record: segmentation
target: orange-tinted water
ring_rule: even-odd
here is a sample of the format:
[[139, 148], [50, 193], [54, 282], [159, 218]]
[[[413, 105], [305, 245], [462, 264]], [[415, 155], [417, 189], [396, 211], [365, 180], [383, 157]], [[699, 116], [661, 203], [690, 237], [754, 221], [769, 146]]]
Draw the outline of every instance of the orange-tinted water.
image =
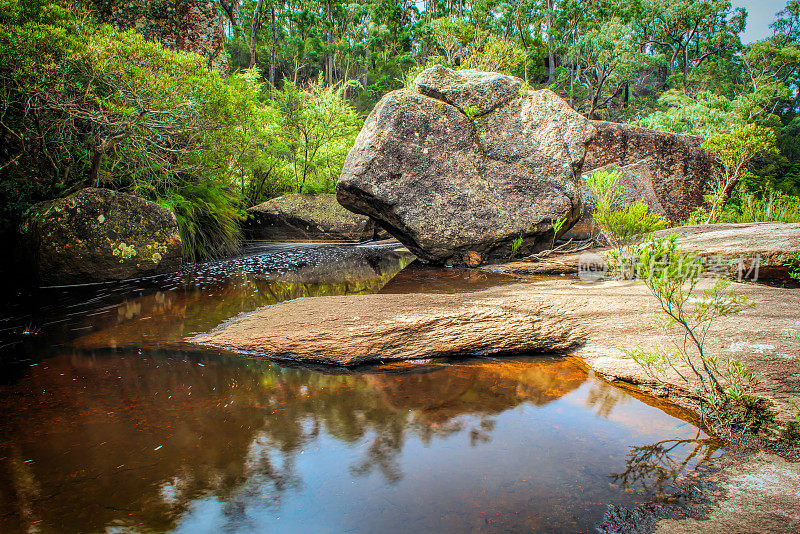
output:
[[409, 269], [390, 281], [409, 258], [388, 248], [359, 251], [345, 247], [273, 247], [258, 248], [243, 258], [188, 268], [177, 276], [90, 289], [38, 292], [17, 303], [7, 321], [0, 399], [0, 532], [115, 532], [311, 532], [504, 531], [591, 532], [609, 504], [632, 505], [667, 489], [673, 477], [718, 452], [718, 444], [670, 409], [642, 401], [590, 375], [566, 358], [548, 357], [442, 362], [426, 366], [348, 371], [278, 365], [185, 345], [182, 338], [257, 307], [300, 296], [373, 291], [465, 291], [512, 280], [477, 279], [475, 273]]

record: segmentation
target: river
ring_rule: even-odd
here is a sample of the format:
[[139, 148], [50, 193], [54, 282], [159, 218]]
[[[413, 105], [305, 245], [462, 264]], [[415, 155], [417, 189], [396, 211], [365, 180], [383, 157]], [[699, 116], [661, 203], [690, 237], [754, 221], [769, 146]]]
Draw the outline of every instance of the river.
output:
[[98, 286], [21, 292], [8, 300], [0, 325], [0, 532], [317, 532], [500, 531], [593, 532], [609, 505], [630, 506], [668, 493], [675, 478], [721, 452], [720, 446], [676, 407], [620, 389], [591, 375], [577, 360], [553, 355], [447, 361], [424, 365], [344, 369], [281, 364], [190, 345], [183, 340], [243, 313], [290, 299], [344, 294], [476, 291], [520, 279], [473, 271], [426, 269], [396, 245], [251, 244], [237, 258], [186, 266], [177, 275]]

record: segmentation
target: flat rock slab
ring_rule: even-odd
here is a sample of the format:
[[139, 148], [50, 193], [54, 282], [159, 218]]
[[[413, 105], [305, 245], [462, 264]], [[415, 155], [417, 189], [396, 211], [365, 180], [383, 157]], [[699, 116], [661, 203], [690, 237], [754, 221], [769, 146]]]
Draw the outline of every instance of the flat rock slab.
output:
[[245, 236], [249, 239], [282, 242], [286, 241], [305, 242], [359, 242], [372, 239], [376, 236], [375, 222], [365, 216], [356, 214], [347, 210], [338, 203], [334, 194], [288, 194], [270, 200], [248, 209], [249, 217], [243, 228]]
[[773, 454], [759, 452], [745, 458], [736, 457], [729, 460], [723, 455], [721, 470], [711, 476], [719, 488], [705, 519], [663, 519], [657, 523], [655, 534], [748, 534], [758, 532], [768, 532], [772, 534], [787, 534], [800, 532], [800, 463], [788, 461]]
[[680, 236], [678, 241], [685, 251], [692, 250], [696, 251], [702, 256], [708, 258], [710, 266], [715, 266], [728, 272], [735, 277], [747, 275], [752, 269], [757, 258], [759, 278], [788, 278], [788, 263], [797, 261], [797, 256], [800, 252], [800, 223], [760, 222], [755, 223], [698, 225], [672, 228], [658, 232], [655, 236], [662, 237], [674, 232]]
[[[620, 346], [673, 349], [678, 337], [668, 337], [652, 325], [651, 316], [659, 310], [658, 302], [641, 282], [609, 282], [586, 284], [560, 279], [510, 285], [474, 293], [445, 295], [419, 294], [385, 294], [301, 299], [268, 307], [235, 320], [210, 333], [198, 335], [189, 341], [265, 357], [346, 365], [455, 356], [571, 351], [600, 374], [634, 383], [652, 383], [652, 379], [620, 350]], [[790, 333], [800, 330], [800, 290], [775, 288], [751, 284], [733, 284], [737, 291], [752, 298], [758, 306], [737, 316], [720, 319], [707, 337], [707, 350], [719, 356], [721, 363], [730, 358], [740, 359], [761, 381], [755, 393], [775, 402], [780, 414], [788, 419], [793, 413], [789, 400], [800, 395], [800, 344]], [[677, 389], [682, 386], [676, 377], [670, 377]], [[701, 281], [703, 287], [711, 281]]]
[[578, 345], [583, 339], [574, 326], [534, 293], [527, 292], [517, 295], [504, 290], [444, 295], [422, 294], [384, 294], [302, 299], [264, 308], [234, 321], [215, 331], [192, 338], [192, 342], [275, 358], [308, 361], [349, 366], [372, 362], [426, 359], [440, 357], [565, 351]]

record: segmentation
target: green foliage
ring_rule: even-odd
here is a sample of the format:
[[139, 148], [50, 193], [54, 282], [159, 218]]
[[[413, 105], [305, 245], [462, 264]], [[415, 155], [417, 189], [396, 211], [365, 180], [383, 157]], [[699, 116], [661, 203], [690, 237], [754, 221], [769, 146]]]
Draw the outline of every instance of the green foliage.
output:
[[[262, 119], [255, 99], [258, 93], [257, 72], [247, 71], [223, 80], [218, 73], [210, 71], [201, 55], [169, 51], [132, 31], [122, 32], [107, 26], [95, 27], [90, 12], [79, 7], [64, 8], [61, 4], [12, 0], [19, 16], [3, 29], [0, 77], [3, 98], [0, 102], [7, 156], [0, 181], [6, 191], [21, 183], [32, 193], [21, 204], [63, 195], [85, 186], [102, 186], [132, 191], [154, 200], [166, 199], [180, 208], [176, 212], [185, 240], [185, 254], [190, 258], [235, 251], [236, 241], [218, 230], [230, 213], [239, 209], [239, 197], [230, 186], [235, 173], [248, 173], [248, 166], [253, 160]], [[23, 43], [26, 48], [22, 54], [9, 50]], [[199, 215], [217, 209], [218, 222], [212, 214]], [[43, 15], [53, 24], [42, 25]], [[34, 4], [41, 9], [37, 12], [29, 11]]]
[[551, 249], [555, 247], [555, 240], [566, 221], [566, 217], [560, 217], [562, 218], [551, 219], [551, 228], [553, 232], [553, 239], [551, 245]]
[[638, 201], [631, 204], [626, 203], [627, 190], [619, 183], [619, 171], [600, 171], [587, 176], [586, 181], [587, 185], [597, 198], [595, 209], [594, 218], [606, 238], [614, 249], [611, 254], [612, 263], [618, 267], [627, 249], [643, 237], [666, 227], [666, 220], [654, 213], [650, 213], [648, 205], [642, 201]]
[[616, 170], [608, 171], [596, 171], [590, 174], [585, 177], [587, 187], [593, 192], [598, 202], [602, 202], [610, 206], [615, 207], [622, 205], [627, 194], [626, 188], [619, 183], [620, 173]]
[[523, 236], [519, 236], [512, 241], [511, 249], [511, 253], [509, 257], [509, 259], [513, 259], [516, 255], [523, 243]]
[[346, 91], [353, 84], [342, 84], [326, 87], [316, 83], [303, 90], [293, 83], [287, 81], [281, 90], [272, 91], [268, 102], [271, 121], [267, 135], [272, 151], [272, 161], [276, 180], [288, 185], [293, 192], [317, 193], [334, 191], [335, 183], [341, 172], [347, 153], [354, 143], [362, 120], [344, 96]]
[[479, 108], [476, 106], [465, 106], [462, 111], [466, 115], [468, 119], [473, 120], [478, 116], [479, 112]]
[[714, 177], [713, 190], [711, 198], [711, 209], [706, 223], [712, 222], [718, 217], [718, 212], [738, 183], [749, 162], [756, 157], [776, 154], [777, 150], [775, 146], [776, 138], [774, 131], [751, 123], [732, 127], [729, 132], [714, 135], [703, 143], [702, 147], [716, 156], [723, 168], [723, 172]]
[[240, 223], [245, 219], [245, 213], [239, 207], [240, 198], [235, 190], [216, 181], [201, 180], [197, 182], [186, 182], [160, 196], [156, 200], [173, 211], [179, 223], [179, 229], [184, 249], [184, 256], [191, 261], [196, 261], [232, 253], [239, 249], [241, 234]]
[[758, 380], [737, 359], [720, 360], [718, 355], [708, 353], [705, 344], [708, 333], [719, 318], [732, 316], [755, 305], [747, 298], [736, 294], [727, 278], [719, 278], [708, 288], [700, 290], [698, 286], [704, 263], [697, 255], [684, 252], [676, 243], [677, 235], [673, 234], [666, 238], [651, 238], [638, 247], [633, 258], [635, 272], [658, 300], [663, 313], [656, 320], [656, 324], [666, 332], [675, 332], [677, 339], [674, 350], [646, 351], [639, 347], [622, 349], [654, 379], [663, 383], [667, 374], [677, 377], [694, 399], [701, 414], [713, 424], [724, 429], [743, 431], [756, 431], [762, 426], [771, 422], [772, 413], [765, 401], [753, 398], [751, 393]]
[[462, 63], [463, 67], [475, 69], [490, 72], [499, 72], [511, 75], [521, 75], [525, 60], [525, 52], [522, 48], [518, 47], [513, 44], [492, 35], [485, 43], [481, 49], [472, 51], [465, 59]]
[[770, 188], [757, 192], [749, 192], [741, 189], [731, 200], [720, 214], [719, 222], [736, 223], [773, 221], [791, 223], [800, 223], [800, 197], [785, 194]]
[[475, 28], [471, 25], [459, 18], [453, 17], [442, 17], [431, 21], [430, 25], [435, 41], [440, 49], [444, 54], [447, 61], [448, 65], [454, 65], [456, 57], [460, 55], [467, 46], [473, 42], [476, 36]]

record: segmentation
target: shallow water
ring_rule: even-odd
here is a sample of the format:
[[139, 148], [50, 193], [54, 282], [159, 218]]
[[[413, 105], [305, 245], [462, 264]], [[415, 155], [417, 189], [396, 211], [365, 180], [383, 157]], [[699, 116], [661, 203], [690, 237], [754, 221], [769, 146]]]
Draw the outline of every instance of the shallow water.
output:
[[372, 368], [349, 371], [277, 365], [186, 345], [182, 338], [257, 307], [304, 296], [369, 292], [444, 292], [474, 290], [519, 280], [467, 271], [438, 271], [411, 265], [409, 256], [390, 247], [296, 246], [261, 245], [240, 258], [187, 268], [180, 275], [86, 290], [53, 290], [20, 298], [4, 321], [3, 380], [0, 389], [0, 531], [248, 532], [503, 531], [592, 532], [609, 504], [632, 505], [666, 490], [675, 476], [718, 452], [718, 444], [688, 422], [672, 407], [636, 397], [589, 375], [570, 358], [539, 356], [437, 363], [423, 367]]

